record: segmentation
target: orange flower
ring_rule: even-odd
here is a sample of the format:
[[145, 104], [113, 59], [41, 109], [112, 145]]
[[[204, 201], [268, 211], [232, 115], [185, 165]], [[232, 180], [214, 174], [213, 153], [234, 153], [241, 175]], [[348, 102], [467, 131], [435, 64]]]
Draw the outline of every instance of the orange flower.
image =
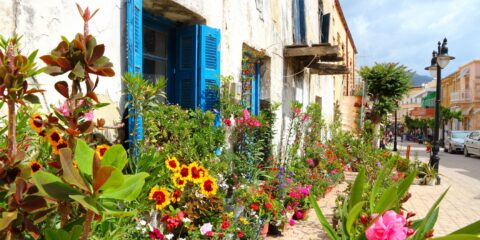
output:
[[215, 179], [209, 176], [203, 178], [203, 182], [201, 184], [201, 193], [207, 196], [211, 196], [216, 194], [218, 187], [218, 186]]
[[179, 167], [180, 165], [176, 157], [171, 157], [166, 160], [166, 165], [169, 170], [170, 168], [170, 170], [175, 172], [179, 170]]
[[190, 177], [190, 171], [188, 166], [184, 164], [182, 164], [180, 168], [179, 173], [182, 178], [182, 179], [187, 180], [191, 180]]
[[163, 187], [154, 186], [150, 191], [149, 195], [149, 199], [152, 200], [156, 201], [156, 209], [160, 210], [170, 204], [170, 193]]
[[183, 188], [186, 184], [187, 180], [183, 178], [182, 177], [180, 173], [178, 172], [177, 172], [173, 175], [172, 179], [174, 186], [178, 188]]
[[60, 149], [68, 147], [67, 141], [63, 140], [65, 139], [61, 139], [59, 140], [57, 145], [53, 145], [52, 147], [53, 151], [53, 153], [58, 155]]
[[194, 162], [189, 165], [190, 179], [192, 182], [197, 183], [201, 183], [202, 181], [202, 174], [199, 170], [199, 168], [196, 162]]
[[100, 159], [100, 160], [104, 158], [103, 157], [105, 153], [110, 147], [110, 146], [106, 144], [101, 144], [103, 145], [98, 145], [96, 148], [96, 152]]
[[34, 173], [40, 170], [41, 168], [42, 170], [42, 165], [38, 162], [34, 160], [29, 163], [29, 167], [30, 167], [33, 173]]
[[42, 131], [38, 132], [38, 136], [40, 136], [42, 140], [42, 141], [46, 141], [47, 137], [47, 133], [46, 130], [40, 130]]
[[41, 131], [43, 126], [43, 121], [42, 117], [38, 114], [34, 114], [30, 117], [29, 122], [30, 125], [37, 133]]
[[48, 136], [47, 136], [50, 143], [54, 146], [58, 145], [62, 139], [61, 135], [60, 134], [60, 133], [55, 130], [51, 130], [48, 134]]

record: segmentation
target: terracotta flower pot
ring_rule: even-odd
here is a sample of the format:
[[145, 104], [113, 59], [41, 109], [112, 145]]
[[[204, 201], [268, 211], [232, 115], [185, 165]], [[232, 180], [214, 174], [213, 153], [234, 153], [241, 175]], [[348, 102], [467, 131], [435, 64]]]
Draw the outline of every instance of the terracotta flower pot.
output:
[[260, 230], [259, 236], [263, 239], [265, 239], [268, 233], [269, 227], [269, 223], [264, 223], [261, 229]]

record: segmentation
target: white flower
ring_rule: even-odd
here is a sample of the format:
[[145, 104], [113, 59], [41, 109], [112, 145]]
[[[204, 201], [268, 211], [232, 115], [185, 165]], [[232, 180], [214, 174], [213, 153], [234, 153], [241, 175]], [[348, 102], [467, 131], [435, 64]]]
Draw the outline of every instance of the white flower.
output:
[[164, 237], [169, 240], [173, 238], [175, 236], [171, 233], [168, 234], [164, 236]]
[[144, 226], [148, 223], [146, 221], [142, 219], [141, 221], [140, 219], [140, 225]]
[[187, 240], [184, 238], [180, 238], [177, 240]]
[[183, 218], [182, 221], [184, 223], [188, 223], [192, 221], [187, 217]]
[[202, 235], [206, 235], [207, 233], [212, 231], [212, 227], [213, 227], [211, 223], [205, 223], [205, 225], [204, 223], [200, 229], [200, 231]]

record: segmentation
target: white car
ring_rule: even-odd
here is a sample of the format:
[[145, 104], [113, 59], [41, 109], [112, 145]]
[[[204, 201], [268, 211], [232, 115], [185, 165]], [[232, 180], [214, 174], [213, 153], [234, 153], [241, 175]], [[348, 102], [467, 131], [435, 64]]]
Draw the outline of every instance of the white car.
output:
[[480, 131], [476, 131], [471, 133], [465, 138], [464, 147], [464, 155], [468, 157], [468, 156], [473, 155], [480, 155]]
[[444, 143], [445, 145], [444, 151], [447, 152], [453, 153], [458, 151], [459, 152], [463, 152], [465, 143], [464, 144], [465, 138], [473, 131], [459, 131], [453, 130], [455, 131], [451, 131], [447, 132], [447, 135]]

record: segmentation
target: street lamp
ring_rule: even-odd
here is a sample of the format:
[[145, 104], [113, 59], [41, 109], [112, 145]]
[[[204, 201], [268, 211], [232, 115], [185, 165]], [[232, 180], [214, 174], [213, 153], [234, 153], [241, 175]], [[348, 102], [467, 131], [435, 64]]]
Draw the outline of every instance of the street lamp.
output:
[[[436, 88], [435, 111], [434, 128], [433, 143], [432, 152], [429, 163], [435, 170], [438, 174], [439, 163], [440, 159], [438, 155], [439, 149], [439, 142], [438, 144], [439, 136], [440, 100], [441, 94], [441, 69], [445, 68], [448, 64], [454, 57], [448, 55], [447, 39], [445, 37], [442, 43], [438, 41], [438, 51], [433, 51], [431, 61], [431, 65], [425, 68], [425, 70], [429, 71], [432, 77], [436, 78]], [[436, 185], [440, 184], [440, 178], [437, 174], [437, 180]]]
[[[394, 114], [395, 114], [394, 119], [394, 142], [393, 151], [397, 152], [398, 151], [397, 146], [397, 124], [398, 126], [397, 121], [397, 110], [396, 108]], [[398, 109], [398, 101], [397, 103], [397, 107]]]

